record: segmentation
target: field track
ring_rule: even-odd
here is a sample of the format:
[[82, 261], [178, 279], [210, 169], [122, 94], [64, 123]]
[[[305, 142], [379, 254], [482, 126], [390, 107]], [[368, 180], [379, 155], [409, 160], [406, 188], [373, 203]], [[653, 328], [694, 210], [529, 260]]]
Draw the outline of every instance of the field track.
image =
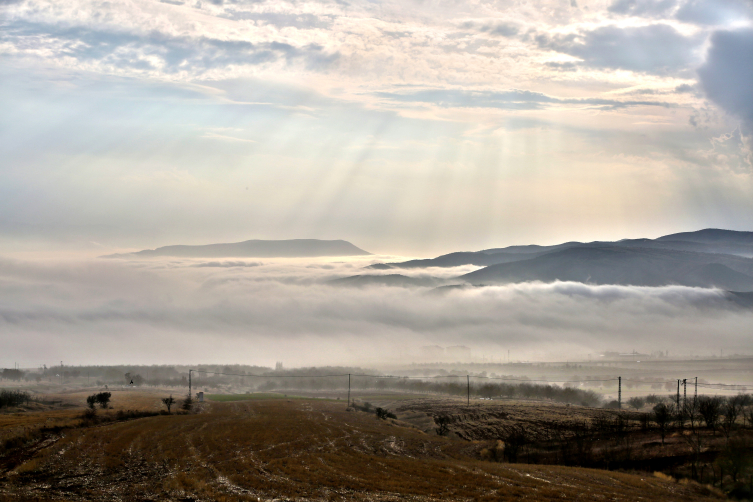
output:
[[277, 399], [205, 403], [201, 412], [188, 415], [155, 416], [85, 428], [69, 429], [48, 441], [11, 470], [0, 474], [0, 500], [366, 500], [381, 501], [404, 500], [540, 500], [642, 500], [685, 501], [718, 499], [700, 485], [679, 483], [659, 477], [564, 467], [493, 463], [472, 459], [474, 443], [444, 438], [376, 419], [373, 414], [345, 411], [343, 403], [308, 400]]

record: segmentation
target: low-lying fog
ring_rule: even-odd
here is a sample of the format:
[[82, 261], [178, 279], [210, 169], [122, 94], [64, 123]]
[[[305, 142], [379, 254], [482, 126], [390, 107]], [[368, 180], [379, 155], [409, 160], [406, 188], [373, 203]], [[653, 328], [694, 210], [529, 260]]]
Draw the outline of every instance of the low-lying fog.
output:
[[[726, 301], [722, 291], [681, 287], [590, 286], [578, 283], [533, 283], [477, 288], [449, 288], [368, 286], [360, 288], [327, 284], [333, 279], [370, 272], [362, 268], [376, 262], [392, 261], [395, 257], [371, 256], [357, 259], [254, 260], [248, 259], [195, 260], [177, 259], [129, 260], [101, 259], [73, 262], [0, 260], [0, 328], [3, 344], [0, 366], [36, 367], [42, 364], [80, 364], [239, 363], [269, 365], [282, 360], [286, 366], [337, 365], [371, 365], [425, 361], [421, 346], [470, 346], [474, 359], [505, 360], [509, 349], [513, 360], [579, 360], [606, 350], [648, 352], [668, 349], [671, 355], [751, 353], [753, 346], [753, 311]], [[428, 275], [450, 279], [476, 267], [399, 271], [406, 275]]]

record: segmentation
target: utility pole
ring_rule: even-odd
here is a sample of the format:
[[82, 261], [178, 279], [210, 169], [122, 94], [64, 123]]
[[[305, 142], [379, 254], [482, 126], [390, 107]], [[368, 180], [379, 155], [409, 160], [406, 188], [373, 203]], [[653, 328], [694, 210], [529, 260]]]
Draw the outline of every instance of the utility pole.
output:
[[695, 377], [695, 387], [694, 400], [694, 404], [697, 403], [697, 399], [698, 383], [698, 377]]
[[621, 376], [619, 376], [618, 379], [618, 409], [621, 409]]
[[348, 374], [348, 402], [347, 407], [350, 407], [350, 403], [351, 385], [351, 374]]
[[685, 410], [687, 410], [687, 379], [683, 379], [683, 405]]
[[677, 383], [677, 387], [676, 404], [678, 412], [679, 413], [680, 392], [680, 381], [678, 378]]
[[467, 375], [467, 400], [468, 406], [470, 403], [470, 384], [469, 375]]
[[192, 395], [192, 369], [189, 369], [189, 377], [188, 381], [189, 385], [189, 397], [193, 396]]

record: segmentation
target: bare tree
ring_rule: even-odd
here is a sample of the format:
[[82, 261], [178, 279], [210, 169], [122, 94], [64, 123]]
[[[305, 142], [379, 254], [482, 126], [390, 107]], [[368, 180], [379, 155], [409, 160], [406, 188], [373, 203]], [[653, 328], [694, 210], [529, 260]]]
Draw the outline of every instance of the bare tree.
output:
[[733, 396], [727, 398], [721, 407], [721, 413], [722, 417], [721, 424], [724, 435], [728, 438], [743, 408], [741, 396]]
[[683, 438], [689, 446], [693, 454], [693, 459], [691, 464], [692, 470], [692, 478], [698, 480], [698, 474], [701, 463], [701, 455], [703, 448], [703, 436], [700, 429], [701, 424], [698, 401], [696, 398], [690, 402], [685, 404], [685, 415], [688, 419], [690, 423], [690, 434], [683, 434]]
[[753, 462], [753, 456], [751, 453], [751, 444], [749, 439], [743, 436], [737, 436], [729, 439], [725, 448], [721, 456], [718, 461], [725, 472], [729, 473], [735, 483], [737, 482], [740, 474], [744, 473]]
[[703, 419], [707, 427], [715, 431], [717, 425], [719, 420], [721, 408], [721, 399], [716, 396], [711, 397], [707, 396], [700, 397], [698, 402], [699, 412]]
[[674, 405], [664, 403], [660, 403], [653, 407], [653, 419], [659, 429], [661, 435], [662, 445], [664, 445], [667, 430], [675, 414], [674, 411]]
[[171, 406], [175, 403], [175, 399], [174, 399], [171, 394], [168, 398], [163, 398], [162, 401], [165, 405], [167, 407], [168, 413], [171, 413]]
[[684, 404], [684, 414], [688, 421], [689, 420], [691, 429], [696, 430], [700, 425], [701, 416], [699, 412], [699, 400], [695, 398]]

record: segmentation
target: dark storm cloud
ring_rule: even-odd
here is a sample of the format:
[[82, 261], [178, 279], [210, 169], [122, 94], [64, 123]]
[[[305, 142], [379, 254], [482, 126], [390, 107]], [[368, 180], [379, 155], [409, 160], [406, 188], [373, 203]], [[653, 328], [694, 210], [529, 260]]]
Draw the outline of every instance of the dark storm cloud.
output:
[[746, 134], [753, 132], [753, 78], [753, 28], [733, 31], [716, 31], [711, 38], [711, 43], [705, 63], [698, 70], [702, 89], [710, 99], [728, 113], [742, 119], [746, 125]]
[[380, 97], [400, 102], [429, 103], [444, 107], [468, 107], [491, 108], [514, 110], [535, 110], [542, 109], [556, 105], [582, 105], [608, 108], [613, 109], [634, 106], [671, 106], [667, 103], [652, 101], [618, 100], [595, 98], [559, 98], [536, 92], [515, 89], [504, 92], [490, 92], [436, 89], [438, 90], [426, 90], [404, 93], [391, 93], [387, 92], [375, 93]]
[[205, 37], [180, 37], [158, 32], [152, 32], [143, 34], [126, 32], [104, 31], [78, 26], [71, 27], [21, 21], [16, 21], [5, 26], [0, 40], [15, 41], [21, 50], [34, 50], [43, 49], [53, 51], [58, 58], [68, 57], [87, 62], [94, 61], [117, 67], [141, 70], [157, 69], [151, 59], [155, 57], [160, 61], [160, 70], [169, 73], [188, 70], [199, 73], [206, 70], [236, 65], [257, 65], [282, 61], [289, 63], [302, 62], [308, 69], [318, 69], [329, 66], [338, 59], [338, 54], [326, 52], [321, 46], [311, 44], [301, 47], [279, 42], [253, 43], [241, 40], [223, 40]]
[[566, 54], [582, 59], [584, 66], [594, 68], [621, 69], [641, 72], [663, 74], [676, 73], [692, 67], [697, 59], [694, 52], [702, 42], [701, 37], [686, 37], [667, 24], [656, 24], [650, 26], [622, 28], [615, 26], [606, 26], [578, 34], [554, 35], [541, 34], [536, 37], [537, 44], [542, 48]]

